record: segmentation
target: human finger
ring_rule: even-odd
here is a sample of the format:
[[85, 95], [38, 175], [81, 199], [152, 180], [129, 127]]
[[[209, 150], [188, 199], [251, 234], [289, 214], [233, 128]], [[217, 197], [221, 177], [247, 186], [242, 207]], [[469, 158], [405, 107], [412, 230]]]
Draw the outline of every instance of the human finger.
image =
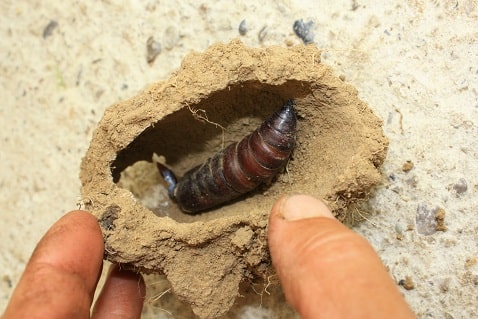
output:
[[125, 319], [140, 318], [145, 295], [145, 284], [141, 275], [127, 270], [121, 270], [118, 265], [111, 265], [109, 270], [108, 277], [95, 305], [93, 310], [92, 319]]
[[310, 196], [296, 195], [279, 199], [272, 209], [269, 224], [269, 246], [273, 264], [277, 272], [287, 299], [292, 306], [305, 318], [411, 318], [415, 317], [401, 295], [398, 289], [372, 247], [365, 239], [336, 220], [323, 202]]
[[95, 288], [101, 271], [104, 247], [101, 231], [96, 219], [89, 213], [82, 211], [74, 211], [67, 214], [55, 223], [39, 242], [33, 253], [4, 313], [3, 319], [16, 318], [49, 318], [53, 319], [68, 318], [83, 318], [88, 317]]

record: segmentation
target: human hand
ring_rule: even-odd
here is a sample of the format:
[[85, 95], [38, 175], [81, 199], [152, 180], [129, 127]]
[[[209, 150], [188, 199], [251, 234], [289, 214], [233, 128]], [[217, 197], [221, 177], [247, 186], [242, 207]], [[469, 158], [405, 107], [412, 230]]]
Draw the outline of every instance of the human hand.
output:
[[[42, 319], [90, 318], [90, 310], [94, 294], [101, 272], [104, 247], [101, 231], [96, 220], [91, 214], [81, 211], [75, 211], [67, 214], [54, 224], [41, 240], [34, 251], [3, 315], [3, 319], [33, 318]], [[129, 271], [121, 270], [114, 264], [110, 269], [107, 280], [91, 314], [91, 318], [140, 318], [145, 292], [145, 286], [141, 275]]]
[[305, 318], [416, 318], [408, 306], [374, 250], [366, 240], [336, 220], [323, 202], [310, 196], [300, 195], [280, 198], [272, 208], [269, 224], [269, 247], [273, 263], [283, 288], [287, 301]]

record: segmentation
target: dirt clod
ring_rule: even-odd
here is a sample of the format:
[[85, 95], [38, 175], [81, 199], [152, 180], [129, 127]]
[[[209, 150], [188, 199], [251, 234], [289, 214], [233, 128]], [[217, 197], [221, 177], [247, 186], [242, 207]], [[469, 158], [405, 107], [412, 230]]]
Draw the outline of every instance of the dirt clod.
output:
[[[105, 258], [143, 272], [165, 274], [171, 283], [173, 292], [191, 305], [196, 315], [202, 318], [215, 318], [229, 310], [239, 293], [239, 284], [246, 278], [262, 278], [271, 271], [266, 228], [270, 209], [277, 198], [283, 193], [308, 193], [326, 200], [336, 216], [342, 219], [347, 215], [348, 207], [367, 198], [371, 188], [382, 180], [379, 169], [385, 157], [388, 144], [382, 130], [382, 121], [358, 98], [356, 89], [335, 76], [329, 67], [321, 63], [319, 50], [313, 45], [286, 48], [274, 47], [259, 49], [247, 48], [237, 40], [227, 44], [215, 44], [202, 54], [194, 53], [185, 58], [179, 70], [167, 80], [153, 84], [137, 96], [110, 106], [99, 123], [81, 167], [82, 197], [91, 199], [85, 205], [100, 221], [107, 249]], [[270, 183], [232, 203], [199, 215], [185, 215], [165, 194], [165, 185], [152, 162], [153, 153], [159, 155], [176, 174], [180, 176], [232, 142], [237, 141], [257, 128], [259, 124], [290, 98], [295, 98], [298, 117], [296, 147], [286, 170]]]
[[446, 231], [447, 229], [447, 228], [445, 224], [445, 217], [446, 213], [444, 209], [442, 208], [438, 208], [435, 213], [436, 225], [435, 229], [437, 230], [435, 231]]
[[411, 290], [415, 288], [415, 284], [413, 280], [410, 276], [406, 276], [405, 279], [401, 280], [399, 284], [403, 286], [406, 290]]
[[409, 160], [405, 162], [402, 167], [402, 171], [404, 172], [408, 172], [413, 169], [414, 165], [412, 161]]

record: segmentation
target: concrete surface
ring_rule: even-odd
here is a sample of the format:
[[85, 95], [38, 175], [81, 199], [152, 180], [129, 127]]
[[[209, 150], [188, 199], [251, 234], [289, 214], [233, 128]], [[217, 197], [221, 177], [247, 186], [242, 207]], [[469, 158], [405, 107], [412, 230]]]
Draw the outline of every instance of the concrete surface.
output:
[[[4, 308], [35, 245], [50, 225], [79, 201], [79, 163], [88, 146], [94, 128], [105, 108], [114, 102], [134, 95], [149, 83], [165, 78], [178, 67], [185, 53], [203, 50], [213, 43], [239, 37], [249, 46], [286, 45], [302, 43], [291, 28], [296, 19], [313, 20], [314, 44], [323, 49], [322, 59], [359, 90], [361, 96], [384, 121], [384, 129], [390, 140], [390, 149], [383, 170], [384, 184], [358, 214], [366, 218], [356, 229], [373, 243], [394, 279], [412, 290], [401, 288], [407, 300], [420, 318], [470, 318], [478, 316], [478, 196], [478, 4], [477, 0], [343, 1], [220, 1], [216, 2], [136, 1], [109, 0], [100, 2], [22, 1], [5, 0], [0, 3], [0, 146], [0, 214], [1, 218], [0, 265], [0, 309]], [[161, 51], [152, 64], [147, 62], [146, 43], [151, 35], [161, 46]], [[270, 317], [272, 312], [251, 310], [242, 313], [242, 317]], [[170, 316], [166, 311], [148, 309], [143, 317]], [[240, 36], [237, 27], [246, 18], [247, 34]], [[445, 212], [444, 219], [434, 215]]]

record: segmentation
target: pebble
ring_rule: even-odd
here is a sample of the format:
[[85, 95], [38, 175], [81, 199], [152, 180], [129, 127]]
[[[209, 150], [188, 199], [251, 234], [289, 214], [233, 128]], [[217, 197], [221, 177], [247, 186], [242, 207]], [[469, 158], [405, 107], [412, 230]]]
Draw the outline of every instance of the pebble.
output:
[[445, 215], [446, 213], [444, 209], [442, 208], [438, 208], [435, 212], [436, 227], [435, 228], [436, 231], [446, 231], [447, 229], [446, 225], [445, 224]]
[[436, 229], [437, 225], [437, 221], [435, 217], [435, 210], [431, 209], [427, 205], [423, 203], [419, 203], [417, 207], [416, 216], [416, 228], [418, 233], [422, 235], [430, 235], [434, 234], [437, 230]]
[[241, 21], [238, 28], [239, 34], [242, 36], [246, 35], [246, 34], [248, 30], [246, 21], [245, 19]]
[[314, 34], [311, 30], [312, 26], [313, 26], [314, 22], [311, 20], [306, 23], [305, 24], [301, 18], [300, 20], [296, 20], [293, 25], [293, 29], [296, 35], [306, 44], [312, 43], [314, 40]]
[[149, 64], [153, 63], [156, 58], [160, 53], [162, 48], [160, 43], [158, 41], [154, 40], [154, 36], [150, 36], [147, 41], [146, 45], [147, 49], [147, 53], [146, 57]]
[[468, 188], [466, 180], [464, 178], [460, 178], [458, 182], [453, 185], [453, 189], [455, 190], [457, 194], [462, 194], [466, 192]]
[[403, 172], [408, 172], [414, 168], [414, 163], [412, 161], [408, 160], [403, 164], [402, 169]]
[[410, 276], [406, 276], [405, 279], [405, 283], [404, 281], [403, 287], [407, 290], [411, 290], [415, 288], [415, 284]]
[[44, 29], [43, 31], [43, 35], [42, 35], [44, 39], [48, 37], [52, 34], [54, 30], [58, 25], [57, 21], [53, 20], [52, 19]]
[[402, 286], [407, 290], [411, 290], [415, 288], [415, 285], [411, 277], [410, 276], [406, 276], [405, 279], [401, 279], [398, 283], [401, 287]]
[[403, 235], [404, 230], [401, 224], [399, 223], [395, 224], [396, 239], [399, 240], [403, 240], [404, 236]]
[[425, 204], [421, 203], [417, 205], [416, 220], [416, 224], [417, 232], [422, 235], [431, 235], [438, 231], [447, 231], [447, 227], [445, 224], [445, 218], [446, 212], [443, 208], [437, 207], [432, 209]]

